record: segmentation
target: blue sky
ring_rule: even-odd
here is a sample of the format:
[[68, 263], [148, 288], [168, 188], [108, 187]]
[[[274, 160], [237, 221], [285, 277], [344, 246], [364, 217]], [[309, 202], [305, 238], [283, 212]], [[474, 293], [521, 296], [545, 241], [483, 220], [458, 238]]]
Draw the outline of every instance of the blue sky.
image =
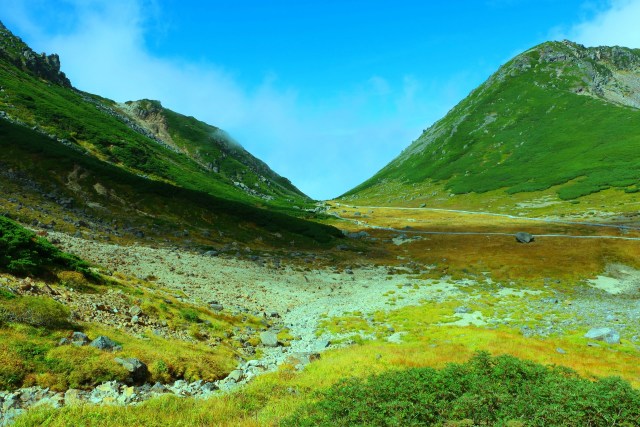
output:
[[169, 108], [226, 129], [243, 146], [312, 197], [320, 199], [335, 197], [370, 177], [511, 57], [543, 41], [567, 38], [587, 45], [616, 44], [640, 48], [640, 0], [453, 0], [449, 1], [357, 0], [213, 0], [209, 1], [171, 0], [0, 0], [0, 20], [36, 50], [60, 54], [63, 69], [77, 88], [119, 101], [145, 98], [158, 99]]

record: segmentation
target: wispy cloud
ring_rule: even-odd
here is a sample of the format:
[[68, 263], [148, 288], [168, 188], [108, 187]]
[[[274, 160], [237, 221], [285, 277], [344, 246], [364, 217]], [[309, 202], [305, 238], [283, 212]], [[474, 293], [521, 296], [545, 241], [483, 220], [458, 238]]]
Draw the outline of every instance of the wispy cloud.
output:
[[[147, 47], [148, 31], [158, 25], [152, 21], [158, 13], [156, 3], [148, 0], [67, 0], [61, 10], [52, 10], [45, 0], [4, 0], [3, 18], [37, 50], [60, 53], [63, 69], [77, 88], [119, 101], [147, 98], [160, 100], [167, 107], [223, 128], [249, 150], [312, 197], [325, 198], [336, 196], [365, 180], [394, 157], [430, 123], [441, 116], [464, 95], [443, 82], [424, 82], [413, 76], [396, 79], [376, 75], [330, 99], [309, 99], [302, 88], [291, 87], [277, 79], [277, 74], [267, 74], [259, 85], [244, 84], [229, 70], [214, 62], [203, 62], [157, 56]], [[44, 14], [59, 25], [41, 25]]]
[[[611, 45], [617, 45], [635, 48], [640, 48], [640, 32], [638, 28], [640, 20], [640, 0], [610, 0], [602, 7], [596, 9], [592, 16], [566, 30], [556, 30], [553, 35], [555, 39], [566, 38], [588, 46]], [[593, 3], [589, 3], [584, 5], [593, 7]]]

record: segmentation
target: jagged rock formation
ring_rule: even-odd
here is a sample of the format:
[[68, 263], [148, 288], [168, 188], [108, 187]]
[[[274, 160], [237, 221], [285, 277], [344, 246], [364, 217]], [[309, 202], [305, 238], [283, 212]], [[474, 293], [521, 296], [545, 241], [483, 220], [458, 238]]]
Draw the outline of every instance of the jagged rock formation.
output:
[[71, 88], [71, 83], [64, 73], [60, 69], [60, 60], [57, 54], [46, 55], [45, 53], [37, 54], [23, 42], [20, 38], [16, 37], [0, 22], [0, 58], [7, 60], [16, 66], [39, 77], [61, 86]]

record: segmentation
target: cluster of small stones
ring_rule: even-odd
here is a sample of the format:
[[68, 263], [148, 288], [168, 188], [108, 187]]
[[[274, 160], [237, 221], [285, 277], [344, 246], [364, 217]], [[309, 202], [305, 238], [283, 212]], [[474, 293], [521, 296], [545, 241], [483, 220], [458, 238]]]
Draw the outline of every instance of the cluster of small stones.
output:
[[179, 397], [186, 397], [190, 396], [203, 398], [211, 396], [218, 387], [215, 383], [199, 381], [189, 383], [183, 380], [178, 380], [171, 384], [145, 384], [141, 386], [135, 386], [115, 381], [106, 382], [89, 391], [70, 389], [65, 392], [58, 392], [42, 387], [30, 387], [17, 390], [0, 392], [0, 426], [10, 425], [15, 418], [31, 408], [43, 407], [60, 408], [64, 406], [70, 406], [83, 404], [106, 405], [127, 405], [136, 404], [163, 394], [172, 394]]
[[[250, 360], [240, 365], [225, 378], [221, 380], [210, 382], [200, 380], [193, 382], [180, 380], [167, 384], [156, 383], [152, 384], [148, 383], [138, 386], [116, 381], [105, 382], [91, 390], [70, 389], [64, 392], [60, 392], [36, 386], [24, 388], [13, 391], [0, 391], [0, 427], [10, 425], [16, 417], [22, 414], [28, 409], [42, 407], [58, 408], [83, 404], [102, 405], [134, 405], [165, 394], [170, 394], [177, 397], [183, 397], [206, 398], [231, 391], [238, 386], [246, 383], [258, 375], [276, 369], [276, 363], [270, 363], [258, 360]], [[309, 363], [321, 357], [316, 353], [304, 353], [290, 356], [289, 360], [297, 370], [301, 370]]]

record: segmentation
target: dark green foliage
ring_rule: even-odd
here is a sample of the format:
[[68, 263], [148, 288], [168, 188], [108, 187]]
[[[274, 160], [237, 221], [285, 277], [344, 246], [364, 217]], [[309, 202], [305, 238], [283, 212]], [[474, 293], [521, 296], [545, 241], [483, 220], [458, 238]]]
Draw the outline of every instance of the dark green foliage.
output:
[[89, 264], [73, 255], [62, 252], [45, 239], [38, 237], [32, 232], [6, 217], [0, 216], [0, 270], [19, 275], [44, 275], [57, 270], [71, 270], [81, 272], [90, 277], [94, 276], [89, 269]]
[[180, 313], [181, 317], [189, 322], [194, 322], [192, 323], [200, 322], [201, 320], [197, 311], [193, 309], [185, 308], [180, 310]]
[[561, 367], [547, 367], [510, 356], [491, 357], [488, 353], [480, 352], [465, 364], [451, 364], [442, 370], [419, 368], [389, 372], [364, 379], [348, 379], [321, 393], [318, 402], [309, 405], [284, 422], [284, 426], [441, 426], [450, 423], [466, 421], [463, 425], [484, 426], [507, 426], [511, 425], [532, 426], [637, 426], [640, 422], [640, 393], [620, 378], [605, 378], [593, 381], [582, 378], [570, 369]]

